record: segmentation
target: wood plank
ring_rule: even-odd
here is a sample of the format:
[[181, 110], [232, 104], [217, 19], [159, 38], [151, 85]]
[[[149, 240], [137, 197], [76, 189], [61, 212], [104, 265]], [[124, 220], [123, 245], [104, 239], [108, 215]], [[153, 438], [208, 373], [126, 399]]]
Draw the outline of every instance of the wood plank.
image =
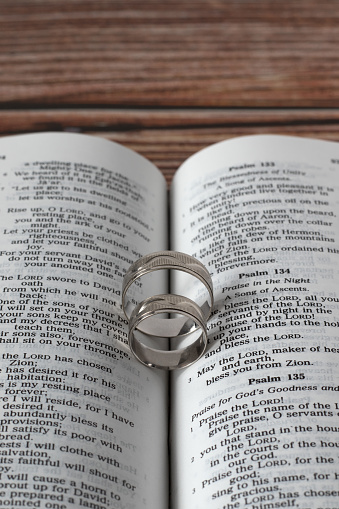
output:
[[2, 0], [0, 18], [0, 107], [28, 105], [73, 105], [147, 106], [290, 107], [339, 107], [339, 61], [337, 54], [339, 43], [339, 2], [335, 0], [283, 0], [196, 0], [185, 2], [174, 0], [163, 2], [151, 0]]
[[231, 109], [227, 110], [202, 109], [124, 110], [93, 109], [75, 110], [59, 110], [3, 111], [0, 117], [0, 135], [24, 133], [38, 131], [71, 131], [99, 136], [118, 142], [138, 152], [149, 159], [160, 168], [169, 184], [175, 171], [184, 160], [197, 151], [209, 145], [228, 138], [245, 135], [269, 133], [312, 137], [339, 141], [339, 110], [331, 109], [310, 110], [294, 109], [262, 110], [258, 109], [244, 110]]

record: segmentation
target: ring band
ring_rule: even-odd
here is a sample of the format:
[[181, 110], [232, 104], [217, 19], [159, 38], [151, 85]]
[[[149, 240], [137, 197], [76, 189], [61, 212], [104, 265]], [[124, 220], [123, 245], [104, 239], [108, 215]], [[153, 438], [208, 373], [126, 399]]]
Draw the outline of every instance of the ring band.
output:
[[[143, 364], [149, 367], [170, 370], [186, 367], [198, 360], [205, 352], [207, 344], [207, 334], [206, 323], [201, 308], [194, 302], [186, 297], [176, 295], [168, 294], [166, 295], [158, 295], [147, 299], [136, 306], [132, 313], [129, 324], [129, 335], [128, 339], [130, 348], [135, 357]], [[183, 348], [179, 348], [175, 350], [164, 350], [153, 348], [144, 344], [135, 337], [136, 328], [141, 335], [139, 324], [143, 321], [161, 313], [177, 313], [183, 315], [196, 323], [197, 327], [201, 329], [201, 334], [188, 345]], [[160, 319], [163, 323], [162, 330], [159, 330], [158, 339], [152, 338], [153, 342], [160, 341], [161, 337], [168, 337], [162, 333], [168, 328], [168, 319]]]
[[[127, 292], [131, 285], [138, 279], [151, 272], [164, 269], [171, 269], [185, 272], [194, 276], [202, 282], [207, 290], [209, 295], [209, 301], [207, 300], [200, 306], [203, 316], [205, 322], [207, 322], [213, 306], [213, 288], [211, 276], [203, 264], [193, 257], [184, 253], [173, 251], [161, 251], [155, 253], [149, 254], [141, 258], [132, 264], [123, 279], [122, 298], [122, 305], [126, 318], [130, 319], [134, 307], [127, 297]], [[165, 337], [173, 337], [188, 334], [199, 328], [193, 325], [191, 319], [181, 317], [171, 320], [163, 335]], [[148, 320], [147, 324], [143, 324], [137, 328], [147, 334], [154, 336], [159, 336], [158, 332], [161, 327], [161, 319], [155, 318]]]

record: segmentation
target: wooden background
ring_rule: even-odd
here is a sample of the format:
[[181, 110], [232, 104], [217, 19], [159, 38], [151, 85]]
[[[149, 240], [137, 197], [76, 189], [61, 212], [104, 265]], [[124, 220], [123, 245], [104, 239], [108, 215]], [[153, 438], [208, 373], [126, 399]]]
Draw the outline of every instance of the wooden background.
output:
[[93, 134], [120, 142], [144, 155], [161, 168], [169, 182], [175, 170], [184, 159], [206, 145], [231, 137], [254, 133], [279, 133], [339, 140], [339, 2], [334, 0], [112, 0], [0, 0], [0, 135], [52, 130], [66, 130]]

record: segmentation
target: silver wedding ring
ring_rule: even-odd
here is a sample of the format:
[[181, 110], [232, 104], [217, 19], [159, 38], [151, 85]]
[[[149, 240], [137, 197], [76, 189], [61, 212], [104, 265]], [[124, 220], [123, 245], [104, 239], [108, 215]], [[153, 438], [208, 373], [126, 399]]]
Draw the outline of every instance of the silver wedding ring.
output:
[[[130, 318], [129, 327], [129, 345], [131, 350], [137, 359], [144, 365], [161, 369], [170, 370], [186, 367], [190, 365], [200, 358], [205, 351], [207, 344], [207, 332], [205, 319], [201, 309], [197, 304], [186, 297], [176, 295], [167, 294], [151, 297], [140, 303], [133, 311]], [[140, 324], [150, 319], [155, 315], [165, 313], [180, 313], [194, 322], [201, 331], [196, 339], [196, 334], [189, 335], [195, 337], [188, 345], [185, 337], [186, 345], [182, 348], [177, 348], [173, 350], [163, 350], [146, 344], [136, 336], [145, 336], [140, 331]], [[169, 318], [167, 319], [162, 319], [164, 329], [159, 331], [159, 337], [165, 337], [162, 333], [168, 325]], [[154, 345], [158, 341], [153, 336], [151, 339]]]
[[[213, 306], [213, 287], [210, 274], [202, 263], [193, 257], [184, 253], [173, 251], [161, 251], [144, 256], [132, 264], [123, 279], [122, 300], [122, 306], [126, 317], [129, 321], [132, 312], [135, 306], [128, 297], [128, 291], [132, 284], [142, 277], [151, 272], [159, 270], [170, 269], [185, 272], [195, 277], [201, 281], [207, 290], [208, 298], [200, 307], [206, 322], [209, 318], [211, 310]], [[198, 328], [191, 320], [182, 316], [172, 320], [164, 332], [165, 337], [172, 337], [191, 333]], [[161, 319], [154, 317], [144, 324], [140, 324], [138, 329], [147, 334], [157, 336], [160, 328], [162, 328]]]
[[[211, 277], [204, 265], [193, 257], [180, 252], [168, 251], [161, 251], [144, 256], [131, 265], [123, 280], [122, 297], [122, 306], [126, 317], [129, 321], [129, 334], [128, 338], [130, 350], [139, 361], [146, 366], [169, 370], [186, 367], [200, 358], [205, 351], [207, 344], [207, 322], [213, 306], [213, 287]], [[146, 297], [142, 302], [138, 302], [129, 296], [130, 289], [133, 283], [140, 287], [141, 283], [137, 280], [150, 273], [165, 269], [181, 271], [195, 277], [203, 284], [206, 297], [202, 294], [202, 302], [201, 306], [186, 296], [171, 294], [163, 294]]]

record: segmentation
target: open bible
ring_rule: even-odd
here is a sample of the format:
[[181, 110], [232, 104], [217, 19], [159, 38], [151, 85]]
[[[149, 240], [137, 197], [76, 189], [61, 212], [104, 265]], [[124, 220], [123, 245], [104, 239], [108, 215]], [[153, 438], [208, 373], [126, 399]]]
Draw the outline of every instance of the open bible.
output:
[[[328, 142], [276, 136], [257, 136], [234, 139], [211, 146], [189, 158], [176, 173], [169, 194], [162, 174], [146, 159], [119, 145], [97, 138], [74, 134], [48, 133], [0, 139], [0, 214], [1, 226], [0, 271], [0, 507], [122, 509], [227, 509], [247, 507], [262, 509], [286, 507], [335, 509], [339, 502], [339, 263], [339, 144]], [[121, 308], [121, 284], [127, 268], [141, 255], [167, 249], [188, 253], [203, 262], [212, 275], [215, 304], [208, 325], [208, 347], [202, 358], [190, 367], [170, 373], [143, 367], [126, 348], [128, 325]], [[168, 286], [166, 277], [156, 282], [156, 292], [196, 295], [179, 276]], [[142, 283], [135, 291], [142, 298], [145, 288]]]

